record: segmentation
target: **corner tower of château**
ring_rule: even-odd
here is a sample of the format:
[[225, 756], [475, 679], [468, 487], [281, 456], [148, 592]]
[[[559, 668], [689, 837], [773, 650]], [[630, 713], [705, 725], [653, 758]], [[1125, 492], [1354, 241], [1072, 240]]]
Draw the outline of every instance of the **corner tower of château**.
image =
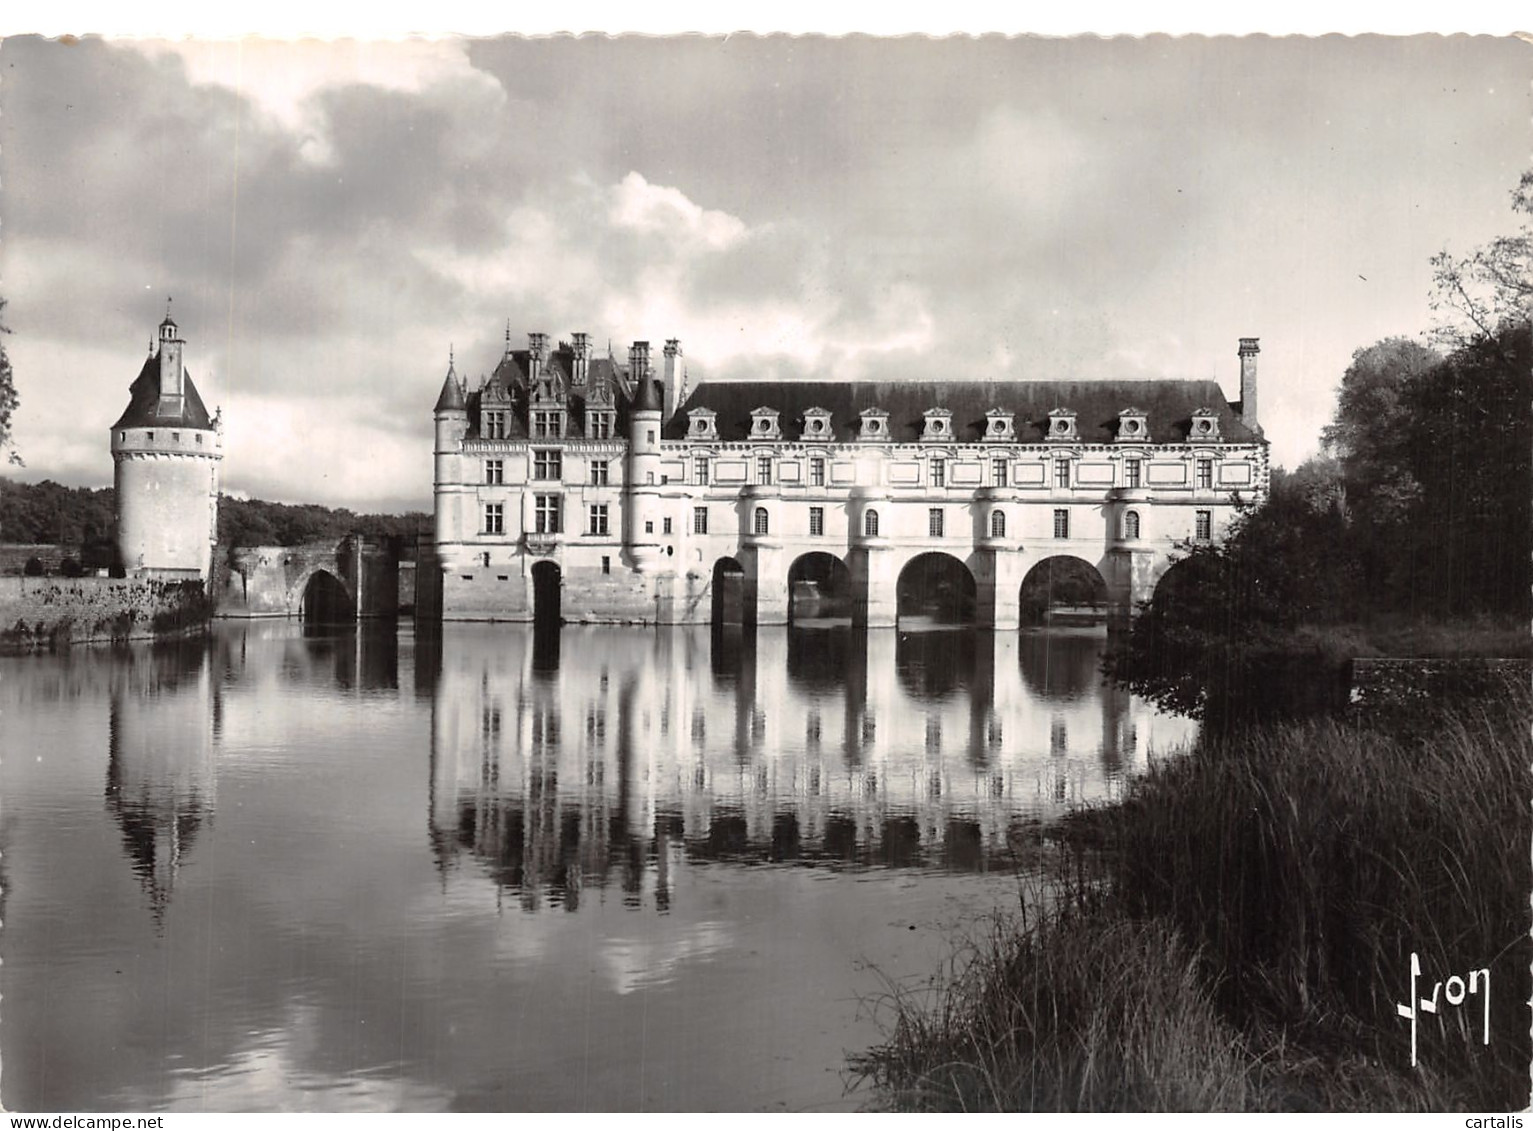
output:
[[119, 557], [129, 575], [206, 580], [210, 575], [217, 532], [218, 469], [223, 456], [221, 419], [209, 415], [183, 361], [184, 340], [169, 313], [159, 327], [154, 351], [130, 387], [130, 404], [110, 430], [110, 447], [113, 457]]

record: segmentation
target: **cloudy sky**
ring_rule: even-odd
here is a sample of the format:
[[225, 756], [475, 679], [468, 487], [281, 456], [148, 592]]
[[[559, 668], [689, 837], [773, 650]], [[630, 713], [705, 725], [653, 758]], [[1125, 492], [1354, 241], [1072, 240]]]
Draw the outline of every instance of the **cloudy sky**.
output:
[[374, 509], [430, 508], [430, 413], [451, 348], [472, 379], [493, 366], [510, 320], [518, 347], [529, 330], [590, 333], [600, 349], [679, 337], [695, 379], [1215, 377], [1237, 396], [1237, 338], [1261, 337], [1262, 418], [1277, 461], [1291, 467], [1313, 452], [1352, 351], [1385, 336], [1428, 329], [1429, 257], [1444, 246], [1461, 252], [1513, 228], [1508, 195], [1530, 158], [1529, 46], [1492, 38], [830, 40], [733, 38], [502, 39], [361, 44], [5, 40], [0, 50], [0, 283], [21, 405], [15, 425], [28, 477], [99, 486], [112, 481], [107, 437], [171, 294], [195, 382], [226, 419], [225, 486], [258, 497]]

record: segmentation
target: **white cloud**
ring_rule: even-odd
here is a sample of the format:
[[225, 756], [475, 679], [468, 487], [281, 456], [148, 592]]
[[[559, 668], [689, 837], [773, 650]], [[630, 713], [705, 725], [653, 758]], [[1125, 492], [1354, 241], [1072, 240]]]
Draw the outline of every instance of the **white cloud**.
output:
[[328, 88], [356, 84], [415, 94], [446, 84], [466, 84], [503, 98], [503, 92], [493, 78], [471, 67], [465, 40], [415, 39], [398, 42], [283, 40], [248, 37], [234, 40], [150, 41], [136, 46], [151, 57], [179, 57], [192, 84], [223, 86], [243, 96], [276, 125], [302, 138], [300, 153], [312, 163], [328, 163], [333, 156], [325, 120], [313, 101], [315, 95]]
[[639, 172], [631, 172], [610, 191], [611, 203], [608, 216], [613, 226], [657, 234], [670, 241], [699, 243], [710, 250], [724, 250], [738, 242], [747, 232], [746, 226], [741, 220], [724, 212], [704, 209], [690, 200], [677, 188], [651, 184]]

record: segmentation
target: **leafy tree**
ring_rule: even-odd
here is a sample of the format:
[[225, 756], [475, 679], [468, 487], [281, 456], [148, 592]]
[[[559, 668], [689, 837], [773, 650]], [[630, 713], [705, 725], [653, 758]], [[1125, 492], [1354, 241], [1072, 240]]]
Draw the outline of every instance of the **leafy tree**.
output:
[[[11, 444], [11, 431], [13, 414], [19, 403], [18, 396], [15, 389], [13, 372], [2, 340], [0, 340], [0, 450], [6, 450], [8, 462], [19, 466], [23, 462], [19, 454]], [[0, 334], [9, 334], [10, 330], [0, 322]], [[0, 317], [8, 300], [0, 298]]]
[[1339, 676], [1339, 662], [1319, 637], [1312, 646], [1295, 647], [1295, 634], [1303, 627], [1356, 620], [1367, 576], [1347, 548], [1350, 536], [1345, 515], [1337, 506], [1316, 506], [1303, 481], [1289, 476], [1277, 481], [1266, 504], [1242, 511], [1223, 542], [1184, 544], [1181, 558], [1164, 577], [1111, 662], [1112, 673], [1133, 690], [1174, 711], [1216, 719], [1280, 715], [1296, 709], [1295, 690], [1312, 689], [1324, 700], [1334, 692], [1328, 681]]
[[1433, 334], [1450, 345], [1461, 345], [1476, 336], [1492, 336], [1509, 323], [1527, 322], [1533, 295], [1533, 169], [1523, 172], [1518, 185], [1511, 193], [1513, 211], [1522, 218], [1517, 233], [1499, 238], [1463, 257], [1456, 257], [1445, 249], [1432, 259], [1433, 275], [1432, 307], [1442, 320]]
[[1419, 491], [1409, 470], [1407, 412], [1402, 400], [1409, 385], [1441, 362], [1441, 354], [1406, 338], [1393, 337], [1356, 351], [1341, 383], [1334, 421], [1322, 431], [1323, 450], [1337, 461], [1346, 490], [1368, 498], [1368, 513], [1384, 522], [1398, 521]]
[[1410, 472], [1420, 487], [1420, 499], [1406, 529], [1410, 537], [1398, 537], [1397, 563], [1409, 570], [1396, 602], [1413, 612], [1444, 616], [1485, 613], [1527, 616], [1533, 539], [1529, 486], [1533, 476], [1533, 327], [1525, 320], [1504, 322], [1493, 334], [1477, 336], [1407, 387], [1403, 401], [1407, 420], [1406, 441]]

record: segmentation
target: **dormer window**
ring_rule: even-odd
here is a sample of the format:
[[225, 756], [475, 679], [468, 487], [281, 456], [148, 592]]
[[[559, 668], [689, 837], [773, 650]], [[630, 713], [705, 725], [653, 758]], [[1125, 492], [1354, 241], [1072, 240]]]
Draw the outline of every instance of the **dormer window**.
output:
[[696, 408], [688, 411], [688, 438], [696, 440], [714, 440], [718, 438], [716, 419], [716, 414], [714, 410], [703, 408]]
[[752, 421], [750, 431], [750, 440], [777, 440], [781, 438], [778, 410], [764, 406], [752, 411], [751, 415]]
[[934, 408], [926, 411], [924, 415], [925, 421], [922, 439], [927, 440], [950, 441], [952, 437], [952, 415], [950, 410], [941, 408]]
[[482, 415], [482, 434], [485, 439], [497, 440], [506, 438], [506, 414], [502, 411], [485, 411]]
[[1014, 427], [1014, 413], [999, 409], [991, 409], [986, 413], [985, 440], [993, 442], [1009, 441], [1015, 438]]
[[860, 421], [859, 440], [887, 441], [889, 437], [888, 412], [882, 409], [866, 409], [860, 415]]
[[604, 411], [596, 411], [588, 414], [590, 425], [590, 437], [594, 439], [611, 439], [613, 431], [613, 413]]
[[1197, 410], [1191, 414], [1191, 424], [1189, 438], [1193, 440], [1217, 440], [1219, 436], [1219, 422], [1217, 414], [1211, 409], [1205, 407]]
[[1135, 408], [1128, 408], [1119, 412], [1119, 421], [1116, 439], [1120, 442], [1146, 442], [1149, 438], [1146, 412]]
[[555, 439], [562, 436], [562, 412], [551, 410], [536, 410], [532, 413], [533, 421], [533, 439]]
[[829, 411], [818, 407], [805, 410], [804, 417], [803, 438], [807, 440], [828, 440], [832, 437], [831, 416]]
[[1073, 410], [1058, 408], [1049, 412], [1049, 420], [1047, 437], [1048, 441], [1074, 441], [1078, 439], [1076, 428], [1076, 415]]

